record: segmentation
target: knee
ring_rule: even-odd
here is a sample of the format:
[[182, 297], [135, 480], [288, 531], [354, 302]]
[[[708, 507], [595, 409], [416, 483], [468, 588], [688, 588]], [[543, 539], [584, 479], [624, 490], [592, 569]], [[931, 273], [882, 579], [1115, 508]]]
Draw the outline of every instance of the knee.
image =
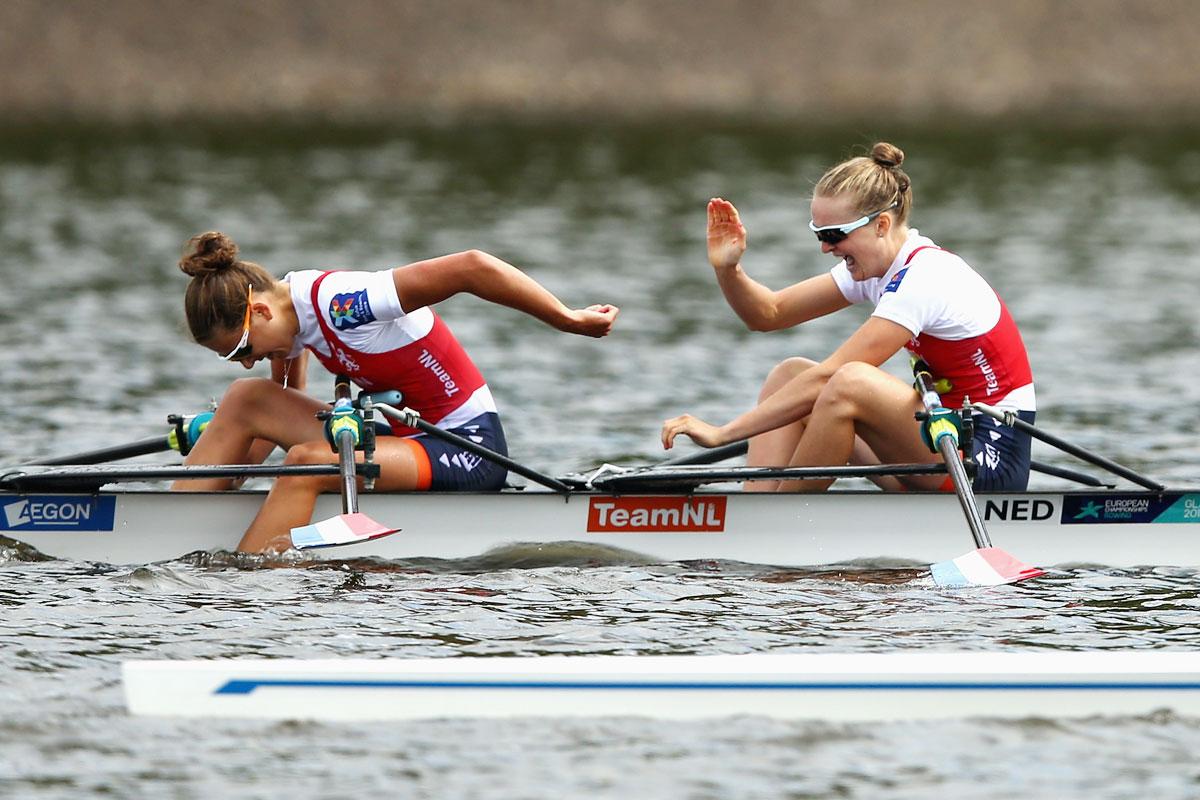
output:
[[826, 406], [833, 406], [845, 412], [850, 413], [861, 405], [860, 401], [869, 394], [873, 380], [879, 372], [878, 368], [863, 362], [850, 362], [838, 368], [825, 384], [817, 399], [817, 405]]
[[284, 461], [285, 465], [307, 465], [329, 463], [334, 459], [333, 453], [328, 443], [324, 441], [311, 441], [297, 444], [288, 449]]
[[238, 412], [260, 405], [273, 394], [279, 392], [280, 386], [270, 379], [264, 378], [240, 378], [231, 383], [222, 397], [217, 410], [225, 410], [226, 414]]
[[815, 361], [801, 357], [791, 357], [777, 364], [770, 372], [764, 382], [760, 394], [760, 402], [774, 393], [791, 380], [806, 370], [816, 365]]

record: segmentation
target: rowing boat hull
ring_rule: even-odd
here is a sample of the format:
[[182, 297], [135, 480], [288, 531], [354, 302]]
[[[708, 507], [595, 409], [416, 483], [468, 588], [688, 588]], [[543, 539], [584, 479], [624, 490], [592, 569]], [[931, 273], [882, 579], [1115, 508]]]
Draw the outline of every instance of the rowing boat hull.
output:
[[[485, 494], [365, 494], [360, 509], [381, 522], [400, 528], [401, 532], [369, 542], [310, 551], [320, 558], [466, 558], [507, 544], [576, 541], [633, 551], [656, 560], [724, 559], [785, 566], [829, 565], [864, 559], [896, 559], [928, 564], [958, 555], [971, 544], [958, 502], [952, 495], [844, 491], [812, 495], [700, 492], [690, 495], [618, 495], [578, 492], [567, 497], [543, 491], [509, 491]], [[138, 564], [167, 560], [195, 551], [233, 550], [263, 501], [263, 492], [177, 493], [154, 490], [119, 490], [88, 494], [0, 492], [0, 535], [32, 546], [48, 556], [114, 564]], [[1065, 564], [1200, 566], [1200, 492], [1070, 492], [1066, 493], [979, 495], [979, 504], [995, 545], [1039, 566]], [[315, 518], [339, 514], [339, 497], [321, 496]]]
[[866, 721], [984, 717], [1008, 718], [1146, 714], [1162, 708], [1186, 715], [1200, 715], [1200, 654], [1148, 652], [1108, 653], [1048, 652], [1040, 653], [753, 654], [706, 656], [569, 656], [414, 659], [135, 661], [122, 664], [128, 710], [137, 715], [358, 721], [431, 718], [629, 716], [687, 719], [753, 714], [779, 718]]

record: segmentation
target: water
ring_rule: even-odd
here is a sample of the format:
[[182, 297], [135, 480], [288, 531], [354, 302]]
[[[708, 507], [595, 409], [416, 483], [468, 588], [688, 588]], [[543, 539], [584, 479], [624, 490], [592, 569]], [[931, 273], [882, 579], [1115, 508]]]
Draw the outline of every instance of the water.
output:
[[[518, 549], [466, 561], [275, 565], [217, 553], [135, 568], [52, 561], [0, 547], [0, 798], [357, 796], [385, 793], [417, 797], [927, 797], [932, 795], [1180, 798], [1200, 796], [1200, 721], [1161, 713], [1143, 717], [837, 725], [744, 718], [685, 724], [638, 719], [434, 721], [417, 725], [220, 722], [131, 719], [123, 710], [117, 667], [125, 658], [332, 657], [943, 650], [1194, 650], [1200, 617], [1196, 571], [1076, 569], [1022, 586], [968, 593], [939, 591], [901, 571], [813, 573], [729, 562], [649, 563], [636, 555], [568, 546], [550, 556]], [[150, 436], [168, 413], [195, 411], [240, 372], [189, 343], [182, 322], [183, 275], [173, 267], [183, 242], [198, 230], [225, 229], [251, 258], [276, 272], [309, 267], [379, 268], [475, 246], [520, 265], [573, 305], [612, 301], [623, 308], [616, 332], [603, 342], [566, 337], [514, 312], [458, 297], [441, 309], [493, 385], [516, 457], [550, 473], [658, 458], [658, 422], [685, 410], [721, 422], [749, 407], [769, 366], [787, 355], [826, 355], [863, 319], [855, 309], [776, 335], [746, 332], [719, 296], [703, 253], [703, 205], [714, 194], [735, 200], [751, 232], [750, 274], [775, 287], [828, 268], [808, 235], [805, 196], [822, 168], [862, 138], [858, 132], [520, 129], [354, 131], [285, 128], [243, 131], [23, 131], [0, 140], [0, 269], [7, 290], [0, 304], [0, 388], [13, 402], [0, 420], [0, 464]], [[914, 224], [976, 265], [1002, 293], [1022, 327], [1038, 381], [1040, 425], [1173, 485], [1200, 486], [1197, 292], [1193, 288], [1199, 241], [1200, 151], [1191, 132], [1067, 134], [906, 131], [888, 135], [906, 149], [918, 197]], [[1037, 459], [1075, 467], [1078, 462], [1035, 444]], [[329, 391], [317, 367], [310, 391]]]

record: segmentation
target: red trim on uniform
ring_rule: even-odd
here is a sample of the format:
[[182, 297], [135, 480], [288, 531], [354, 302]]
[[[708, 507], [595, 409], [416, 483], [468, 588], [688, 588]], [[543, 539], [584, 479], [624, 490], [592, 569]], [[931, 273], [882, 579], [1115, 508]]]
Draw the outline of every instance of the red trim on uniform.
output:
[[[996, 294], [1001, 314], [992, 329], [978, 336], [957, 340], [946, 340], [924, 333], [909, 341], [906, 349], [928, 363], [935, 380], [946, 379], [950, 384], [949, 390], [939, 393], [945, 408], [960, 407], [965, 395], [973, 401], [990, 403], [1001, 399], [1013, 391], [1033, 382], [1028, 356], [1018, 328], [1002, 299]], [[925, 245], [914, 249], [905, 262], [907, 266], [916, 254], [925, 249], [948, 251], [932, 245]]]
[[[331, 272], [325, 272], [315, 280], [311, 290], [311, 302], [330, 354], [313, 353], [330, 373], [347, 375], [354, 383], [369, 391], [398, 390], [403, 394], [404, 404], [419, 412], [430, 423], [436, 424], [468, 401], [485, 383], [483, 376], [441, 318], [433, 310], [433, 326], [425, 336], [405, 346], [379, 353], [365, 352], [348, 347], [325, 319], [326, 310], [320, 307], [318, 301], [319, 286]], [[394, 434], [408, 437], [419, 431], [389, 419]]]

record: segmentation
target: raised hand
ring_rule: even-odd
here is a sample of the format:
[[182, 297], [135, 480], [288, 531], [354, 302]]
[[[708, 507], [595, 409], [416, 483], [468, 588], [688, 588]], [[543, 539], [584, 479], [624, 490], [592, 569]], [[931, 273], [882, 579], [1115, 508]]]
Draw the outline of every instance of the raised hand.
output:
[[721, 198], [714, 198], [709, 201], [707, 209], [707, 238], [708, 256], [711, 264], [715, 269], [731, 268], [739, 264], [747, 246], [747, 235], [745, 226], [741, 223], [739, 215], [733, 204]]

